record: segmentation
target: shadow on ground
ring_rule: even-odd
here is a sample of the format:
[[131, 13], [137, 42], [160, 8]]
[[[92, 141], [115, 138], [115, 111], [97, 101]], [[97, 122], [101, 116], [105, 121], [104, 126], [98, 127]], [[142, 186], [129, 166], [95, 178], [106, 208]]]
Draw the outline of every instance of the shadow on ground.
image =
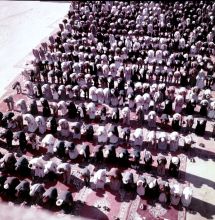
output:
[[[190, 207], [192, 207], [190, 211], [189, 209], [188, 212], [189, 212], [193, 215], [197, 214], [198, 213], [203, 217], [206, 219], [214, 219], [215, 217], [215, 205], [205, 202], [199, 199], [193, 197], [191, 202]], [[195, 218], [198, 219], [198, 218], [199, 217]]]

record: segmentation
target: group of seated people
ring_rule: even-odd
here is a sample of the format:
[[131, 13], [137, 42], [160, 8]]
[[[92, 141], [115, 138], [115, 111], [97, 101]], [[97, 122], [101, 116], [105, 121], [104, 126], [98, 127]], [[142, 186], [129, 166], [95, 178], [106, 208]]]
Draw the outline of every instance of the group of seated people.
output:
[[[116, 165], [109, 171], [102, 169], [96, 171], [91, 181], [91, 174], [87, 168], [80, 174], [87, 187], [94, 184], [95, 188], [103, 188], [106, 183], [106, 177], [108, 175], [110, 187], [118, 189], [122, 187], [125, 191], [135, 191], [141, 196], [148, 195], [160, 200], [158, 201], [177, 205], [181, 199], [183, 206], [188, 206], [192, 196], [192, 191], [188, 186], [182, 192], [176, 183], [172, 188], [166, 183], [159, 183], [155, 178], [150, 180], [142, 176], [136, 181], [130, 171], [121, 174], [120, 167], [138, 169], [143, 161], [144, 171], [151, 171], [153, 160], [150, 150], [178, 151], [179, 145], [179, 140], [184, 139], [184, 149], [189, 149], [193, 141], [191, 135], [193, 131], [200, 136], [204, 136], [206, 128], [207, 118], [215, 119], [215, 103], [212, 98], [212, 92], [215, 88], [214, 64], [212, 58], [215, 54], [215, 33], [214, 22], [215, 4], [211, 2], [161, 2], [83, 1], [79, 2], [73, 1], [67, 15], [59, 25], [59, 31], [33, 51], [34, 59], [22, 73], [24, 79], [24, 83], [16, 81], [13, 85], [18, 94], [27, 95], [22, 99], [16, 100], [15, 96], [9, 95], [2, 100], [7, 104], [8, 112], [0, 114], [1, 139], [6, 142], [6, 150], [11, 151], [17, 144], [22, 154], [31, 149], [39, 151], [43, 147], [51, 159], [45, 163], [43, 156], [30, 158], [18, 157], [11, 153], [3, 154], [0, 161], [2, 170], [6, 173], [17, 171], [17, 162], [21, 160], [28, 173], [32, 171], [32, 176], [42, 182], [46, 177], [55, 179], [62, 175], [65, 184], [70, 184], [70, 177], [74, 159], [81, 164], [84, 160], [85, 165], [91, 163], [96, 165], [102, 163]], [[2, 174], [0, 183], [1, 192], [9, 192], [15, 196], [20, 184], [26, 186], [25, 199], [31, 194], [31, 188], [45, 187], [40, 183], [36, 186], [26, 180], [21, 181], [16, 177], [8, 177]], [[169, 176], [178, 177], [180, 162], [180, 157], [172, 157], [169, 166]], [[51, 195], [51, 204], [58, 204], [58, 192], [55, 186], [47, 190], [43, 188], [38, 199], [43, 198], [46, 193]], [[167, 161], [164, 156], [157, 156], [157, 174], [164, 177]], [[70, 192], [64, 192], [63, 200], [67, 208], [71, 206], [72, 197]], [[61, 159], [63, 163], [57, 164], [52, 161], [54, 155]], [[192, 129], [195, 121], [197, 124], [194, 131]], [[8, 182], [14, 182], [11, 189]], [[169, 136], [168, 124], [172, 131]], [[82, 146], [78, 150], [77, 143]], [[83, 144], [86, 140], [90, 144]], [[180, 132], [187, 136], [182, 137]], [[132, 150], [127, 150], [128, 145]], [[145, 134], [144, 129], [149, 130]]]

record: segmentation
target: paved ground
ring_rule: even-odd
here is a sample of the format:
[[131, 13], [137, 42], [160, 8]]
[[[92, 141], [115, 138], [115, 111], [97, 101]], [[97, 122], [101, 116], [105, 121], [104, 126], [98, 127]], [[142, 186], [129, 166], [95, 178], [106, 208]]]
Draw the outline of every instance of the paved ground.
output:
[[214, 187], [215, 189], [214, 177], [214, 173], [215, 165], [214, 161], [210, 160], [206, 161], [202, 159], [196, 158], [196, 163], [192, 163], [188, 162], [187, 167], [187, 180], [191, 182], [193, 182], [194, 192], [194, 197], [191, 204], [192, 211], [187, 213], [187, 220], [192, 220], [211, 219], [215, 219], [215, 194]]
[[[31, 51], [35, 47], [46, 37], [58, 27], [58, 24], [61, 19], [66, 13], [68, 9], [69, 3], [45, 2], [18, 2], [0, 1], [0, 59], [1, 62], [0, 67], [0, 74], [1, 78], [0, 83], [0, 96], [4, 93], [5, 89], [11, 80], [22, 70], [21, 67]], [[186, 179], [191, 182], [194, 188], [194, 197], [191, 204], [191, 211], [188, 212], [187, 217], [188, 220], [215, 219], [215, 177], [214, 173], [215, 167], [215, 162], [214, 158], [215, 152], [215, 143], [213, 139], [205, 140], [194, 138], [197, 143], [201, 142], [205, 142], [205, 148], [202, 149], [198, 148], [195, 149], [195, 153], [191, 153], [191, 157], [194, 156], [196, 162], [194, 163], [189, 160], [188, 159]], [[208, 154], [210, 158], [206, 158]]]
[[23, 63], [24, 58], [29, 55], [33, 48], [38, 45], [41, 41], [57, 28], [58, 28], [58, 24], [62, 18], [68, 11], [69, 3], [53, 2], [26, 1], [0, 1], [0, 62], [0, 74], [1, 78], [0, 83], [0, 93], [3, 93], [5, 88], [8, 84], [21, 70], [20, 68]]

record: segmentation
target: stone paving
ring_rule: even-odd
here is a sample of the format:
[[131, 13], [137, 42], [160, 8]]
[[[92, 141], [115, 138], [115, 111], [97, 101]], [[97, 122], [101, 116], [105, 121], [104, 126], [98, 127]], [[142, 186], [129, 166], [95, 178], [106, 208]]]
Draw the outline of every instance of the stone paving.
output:
[[63, 16], [67, 13], [70, 3], [45, 2], [33, 1], [0, 1], [0, 48], [1, 46], [0, 54], [0, 58], [1, 62], [0, 67], [0, 74], [1, 78], [0, 83], [0, 94], [4, 93], [6, 87], [9, 83], [16, 75], [20, 73], [22, 67], [26, 61], [26, 59], [31, 53], [32, 49], [38, 45], [45, 38], [49, 36], [58, 26], [59, 22]]

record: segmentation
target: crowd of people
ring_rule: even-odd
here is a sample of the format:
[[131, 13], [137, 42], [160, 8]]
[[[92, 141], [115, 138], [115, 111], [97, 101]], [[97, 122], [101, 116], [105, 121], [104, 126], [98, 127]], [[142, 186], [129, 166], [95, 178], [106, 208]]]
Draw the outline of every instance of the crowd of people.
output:
[[[77, 160], [86, 166], [81, 176], [87, 187], [94, 183], [96, 188], [104, 188], [107, 175], [109, 179], [109, 184], [112, 189], [122, 188], [126, 191], [136, 192], [141, 196], [147, 195], [165, 203], [170, 202], [177, 206], [180, 200], [184, 206], [189, 206], [192, 195], [191, 187], [185, 187], [183, 193], [179, 184], [174, 185], [170, 190], [169, 183], [159, 183], [158, 179], [149, 180], [140, 174], [138, 181], [133, 180], [133, 173], [126, 171], [122, 176], [120, 168], [128, 168], [137, 169], [141, 172], [150, 172], [153, 161], [152, 155], [150, 151], [177, 152], [181, 146], [180, 141], [184, 150], [190, 150], [193, 141], [192, 136], [193, 131], [196, 135], [204, 136], [208, 119], [215, 120], [215, 105], [212, 94], [215, 89], [214, 61], [215, 51], [215, 3], [203, 1], [197, 2], [188, 1], [182, 2], [161, 2], [83, 1], [77, 2], [73, 0], [67, 15], [59, 25], [59, 31], [33, 51], [34, 58], [28, 68], [23, 71], [24, 83], [15, 81], [13, 88], [19, 93], [25, 92], [27, 98], [20, 99], [15, 101], [12, 95], [5, 97], [4, 101], [8, 107], [8, 113], [0, 113], [1, 139], [5, 141], [6, 149], [11, 152], [16, 141], [22, 155], [31, 150], [39, 151], [44, 147], [50, 159], [47, 163], [42, 157], [25, 158], [9, 153], [2, 155], [1, 164], [2, 173], [18, 172], [21, 163], [27, 172], [33, 172], [33, 177], [40, 181], [39, 186], [44, 179], [52, 181], [62, 175], [65, 184], [70, 184], [70, 176], [73, 162]], [[30, 196], [31, 188], [36, 186], [25, 180], [21, 181], [16, 177], [7, 177], [2, 174], [0, 184], [0, 191], [15, 195], [24, 184], [28, 190], [26, 196]], [[180, 157], [173, 156], [169, 164], [169, 176], [178, 177], [180, 162]], [[157, 176], [168, 176], [165, 172], [167, 160], [164, 156], [157, 156]], [[112, 170], [98, 169], [92, 177], [86, 165], [90, 163], [97, 165], [102, 163], [112, 165]], [[57, 188], [53, 187], [49, 190], [42, 189], [41, 195], [54, 195], [51, 200], [56, 202], [58, 197]], [[72, 194], [66, 191], [61, 198], [65, 202], [67, 209], [72, 203]], [[51, 160], [55, 156], [61, 159], [63, 163], [57, 164]], [[14, 182], [11, 189], [8, 182]], [[77, 142], [81, 147], [77, 148]]]

